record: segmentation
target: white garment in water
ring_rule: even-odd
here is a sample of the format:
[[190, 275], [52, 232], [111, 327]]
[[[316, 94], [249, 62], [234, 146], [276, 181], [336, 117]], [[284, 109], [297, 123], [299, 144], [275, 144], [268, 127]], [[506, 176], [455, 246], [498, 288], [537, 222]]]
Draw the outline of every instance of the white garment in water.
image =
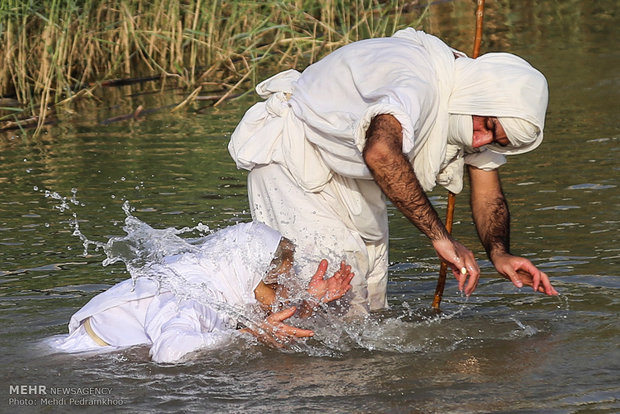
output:
[[[195, 251], [164, 258], [164, 262], [150, 265], [147, 273], [152, 276], [126, 280], [96, 296], [73, 316], [69, 324], [69, 336], [53, 345], [62, 352], [77, 352], [115, 348], [141, 344], [151, 344], [150, 355], [155, 362], [176, 362], [189, 353], [197, 350], [216, 346], [227, 339], [238, 324], [231, 310], [242, 311], [245, 305], [255, 304], [254, 290], [267, 271], [281, 238], [278, 232], [261, 223], [254, 222], [235, 225], [213, 234]], [[85, 319], [89, 319], [92, 329], [98, 337], [110, 345], [102, 347], [87, 333], [84, 324]]]

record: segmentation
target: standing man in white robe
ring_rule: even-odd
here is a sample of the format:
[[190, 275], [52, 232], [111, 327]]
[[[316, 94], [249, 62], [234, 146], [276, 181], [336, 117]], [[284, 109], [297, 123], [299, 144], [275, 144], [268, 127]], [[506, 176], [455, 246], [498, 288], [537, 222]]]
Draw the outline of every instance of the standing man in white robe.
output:
[[[292, 269], [294, 246], [278, 232], [261, 223], [251, 222], [228, 227], [210, 236], [193, 250], [181, 254], [165, 257], [162, 263], [154, 263], [141, 270], [143, 276], [123, 281], [96, 296], [70, 318], [68, 337], [53, 340], [50, 345], [57, 350], [71, 353], [89, 351], [111, 350], [142, 344], [150, 345], [150, 355], [153, 361], [171, 363], [182, 360], [191, 352], [222, 345], [229, 339], [240, 321], [247, 323], [252, 320], [249, 307], [259, 304], [262, 310], [254, 323], [243, 329], [269, 345], [281, 348], [294, 340], [313, 336], [313, 331], [287, 325], [282, 322], [296, 313], [296, 307], [285, 308], [262, 318], [286, 298], [277, 295], [279, 279]], [[309, 316], [320, 303], [327, 303], [342, 297], [351, 286], [350, 282], [354, 275], [345, 263], [341, 263], [340, 268], [331, 278], [324, 279], [328, 263], [322, 260], [309, 285], [300, 309], [300, 317]]]
[[[482, 243], [498, 272], [520, 287], [527, 284], [550, 295], [557, 294], [547, 276], [526, 259], [511, 254], [509, 246], [509, 211], [501, 186], [497, 169], [506, 161], [504, 156], [533, 150], [541, 143], [548, 97], [547, 84], [543, 75], [519, 57], [505, 53], [490, 53], [473, 60], [449, 47], [436, 37], [407, 28], [388, 38], [368, 39], [342, 47], [300, 73], [292, 70], [281, 73], [257, 85], [257, 94], [266, 99], [248, 110], [231, 137], [229, 151], [238, 167], [249, 170], [248, 191], [253, 217], [277, 229], [307, 255], [336, 257], [342, 253], [357, 275], [353, 281], [352, 313], [384, 308], [387, 304], [388, 230], [386, 197], [417, 227], [429, 238], [439, 257], [452, 268], [461, 289], [469, 296], [476, 287], [481, 272], [472, 252], [457, 241], [448, 233], [425, 193], [438, 183], [455, 193], [461, 192], [464, 164], [469, 170], [473, 218]], [[519, 270], [530, 276], [519, 276]]]

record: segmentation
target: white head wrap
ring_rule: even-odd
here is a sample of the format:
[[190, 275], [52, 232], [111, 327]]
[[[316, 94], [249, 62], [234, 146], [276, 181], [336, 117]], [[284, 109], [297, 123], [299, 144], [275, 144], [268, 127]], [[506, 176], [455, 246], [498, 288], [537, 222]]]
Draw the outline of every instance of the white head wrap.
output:
[[254, 221], [249, 223], [243, 223], [225, 228], [207, 237], [201, 246], [198, 259], [207, 277], [201, 279], [216, 282], [214, 288], [222, 293], [229, 304], [239, 305], [255, 302], [253, 291], [266, 274], [281, 239], [281, 234], [265, 224]]
[[[436, 72], [438, 93], [437, 114], [434, 124], [428, 134], [422, 138], [422, 148], [416, 151], [413, 166], [420, 182], [425, 190], [431, 190], [436, 182], [454, 192], [460, 192], [462, 188], [463, 155], [471, 152], [474, 157], [491, 158], [487, 152], [472, 148], [473, 127], [471, 115], [498, 117], [508, 136], [511, 146], [487, 145], [488, 149], [499, 154], [516, 154], [532, 150], [542, 142], [545, 115], [548, 99], [547, 82], [543, 75], [520, 57], [507, 53], [488, 53], [476, 59], [467, 58], [463, 53], [451, 48], [434, 36], [409, 28], [395, 33], [394, 37], [406, 38], [423, 46], [429, 53], [429, 59]], [[535, 126], [534, 131], [528, 124]]]
[[473, 151], [473, 120], [471, 115], [450, 114], [448, 121], [448, 144], [457, 145], [467, 151]]
[[530, 151], [539, 146], [542, 141], [542, 132], [538, 127], [530, 122], [520, 118], [512, 117], [501, 117], [497, 119], [503, 127], [509, 141], [510, 145], [503, 146], [496, 144], [492, 144], [487, 147], [494, 152], [511, 155], [523, 153]]
[[510, 145], [506, 146], [492, 144], [487, 147], [492, 151], [508, 155], [518, 154], [533, 150], [542, 142], [545, 117], [548, 101], [548, 88], [546, 78], [521, 57], [507, 53], [488, 53], [476, 59], [460, 58], [456, 60], [456, 70], [454, 88], [448, 106], [449, 114], [489, 116], [497, 117], [507, 133]]

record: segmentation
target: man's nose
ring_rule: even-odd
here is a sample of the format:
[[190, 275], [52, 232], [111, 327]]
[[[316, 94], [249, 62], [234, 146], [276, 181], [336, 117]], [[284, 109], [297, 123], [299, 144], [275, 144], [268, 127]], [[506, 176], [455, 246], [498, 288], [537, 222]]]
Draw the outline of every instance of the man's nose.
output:
[[472, 147], [474, 148], [478, 148], [491, 143], [492, 141], [493, 143], [493, 136], [492, 132], [488, 131], [477, 131], [473, 133]]

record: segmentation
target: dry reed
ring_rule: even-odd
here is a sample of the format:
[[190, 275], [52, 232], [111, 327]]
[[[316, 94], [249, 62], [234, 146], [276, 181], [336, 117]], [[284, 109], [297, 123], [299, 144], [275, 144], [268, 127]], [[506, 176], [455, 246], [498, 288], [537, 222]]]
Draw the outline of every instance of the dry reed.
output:
[[40, 126], [44, 122], [49, 106], [68, 99], [84, 88], [95, 87], [105, 79], [154, 75], [172, 77], [184, 86], [193, 90], [203, 85], [241, 85], [245, 82], [257, 82], [257, 67], [292, 67], [310, 63], [337, 47], [362, 38], [390, 35], [398, 28], [419, 23], [414, 20], [424, 9], [416, 9], [404, 19], [403, 10], [418, 2], [394, 0], [273, 0], [251, 1], [197, 0], [113, 0], [103, 1], [81, 0], [0, 0], [0, 103], [8, 98], [17, 100], [21, 106], [11, 108], [8, 117], [14, 118], [20, 110], [25, 115], [37, 117]]

